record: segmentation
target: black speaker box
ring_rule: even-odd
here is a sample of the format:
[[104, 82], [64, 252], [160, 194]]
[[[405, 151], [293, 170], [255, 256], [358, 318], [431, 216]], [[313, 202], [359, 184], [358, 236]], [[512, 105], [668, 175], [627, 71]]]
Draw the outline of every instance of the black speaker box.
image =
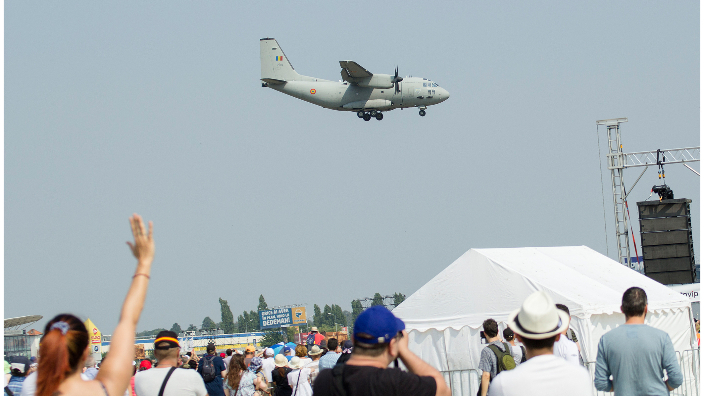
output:
[[659, 201], [646, 201], [637, 203], [640, 223], [641, 242], [645, 275], [664, 284], [685, 284], [694, 282], [695, 274], [695, 267], [691, 226], [690, 207], [691, 199], [670, 199]]

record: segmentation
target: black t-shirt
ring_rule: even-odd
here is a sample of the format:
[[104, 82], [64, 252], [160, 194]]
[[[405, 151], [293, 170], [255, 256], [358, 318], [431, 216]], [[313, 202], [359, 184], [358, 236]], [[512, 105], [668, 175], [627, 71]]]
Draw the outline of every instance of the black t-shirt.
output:
[[293, 390], [288, 383], [287, 375], [293, 370], [288, 367], [284, 367], [284, 376], [279, 375], [279, 368], [276, 366], [272, 372], [272, 380], [276, 385], [275, 396], [289, 396], [292, 394]]
[[[343, 384], [348, 396], [383, 396], [434, 396], [436, 392], [436, 383], [434, 378], [426, 376], [420, 376], [394, 368], [383, 369], [374, 367], [349, 365], [345, 364], [343, 374]], [[314, 395], [319, 396], [334, 396], [333, 370], [323, 370], [317, 375], [314, 385]]]

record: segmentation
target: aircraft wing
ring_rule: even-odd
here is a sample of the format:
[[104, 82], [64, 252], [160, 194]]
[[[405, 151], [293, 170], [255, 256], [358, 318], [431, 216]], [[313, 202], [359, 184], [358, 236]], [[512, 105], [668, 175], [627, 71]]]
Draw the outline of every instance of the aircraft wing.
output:
[[361, 78], [367, 78], [372, 76], [373, 74], [355, 62], [353, 61], [340, 61], [339, 63], [343, 70], [343, 75], [346, 74], [350, 77], [354, 79]]

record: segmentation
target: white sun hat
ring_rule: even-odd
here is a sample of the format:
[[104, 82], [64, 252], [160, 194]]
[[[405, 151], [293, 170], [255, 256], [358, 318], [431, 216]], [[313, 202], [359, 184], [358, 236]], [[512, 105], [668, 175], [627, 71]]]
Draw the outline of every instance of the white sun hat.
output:
[[302, 363], [299, 357], [298, 356], [294, 356], [289, 362], [289, 367], [294, 370], [296, 369], [300, 369], [302, 367]]
[[544, 339], [549, 338], [565, 331], [569, 325], [569, 315], [565, 312], [556, 308], [555, 304], [551, 297], [544, 291], [537, 291], [526, 298], [520, 309], [514, 311], [509, 315], [508, 322], [509, 327], [517, 334], [525, 338], [532, 339]]

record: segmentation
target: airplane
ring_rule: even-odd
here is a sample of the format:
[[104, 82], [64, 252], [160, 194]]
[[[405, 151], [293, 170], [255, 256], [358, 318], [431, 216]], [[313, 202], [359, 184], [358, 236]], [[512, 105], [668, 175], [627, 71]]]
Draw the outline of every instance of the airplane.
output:
[[261, 38], [260, 43], [260, 54], [262, 87], [267, 87], [316, 105], [333, 110], [356, 112], [359, 118], [369, 121], [372, 117], [382, 121], [384, 112], [399, 108], [419, 107], [419, 116], [425, 116], [427, 107], [443, 102], [449, 98], [449, 92], [431, 80], [417, 77], [399, 77], [397, 67], [394, 75], [382, 74], [373, 74], [355, 62], [350, 60], [340, 61], [342, 81], [333, 81], [297, 74], [275, 38]]

